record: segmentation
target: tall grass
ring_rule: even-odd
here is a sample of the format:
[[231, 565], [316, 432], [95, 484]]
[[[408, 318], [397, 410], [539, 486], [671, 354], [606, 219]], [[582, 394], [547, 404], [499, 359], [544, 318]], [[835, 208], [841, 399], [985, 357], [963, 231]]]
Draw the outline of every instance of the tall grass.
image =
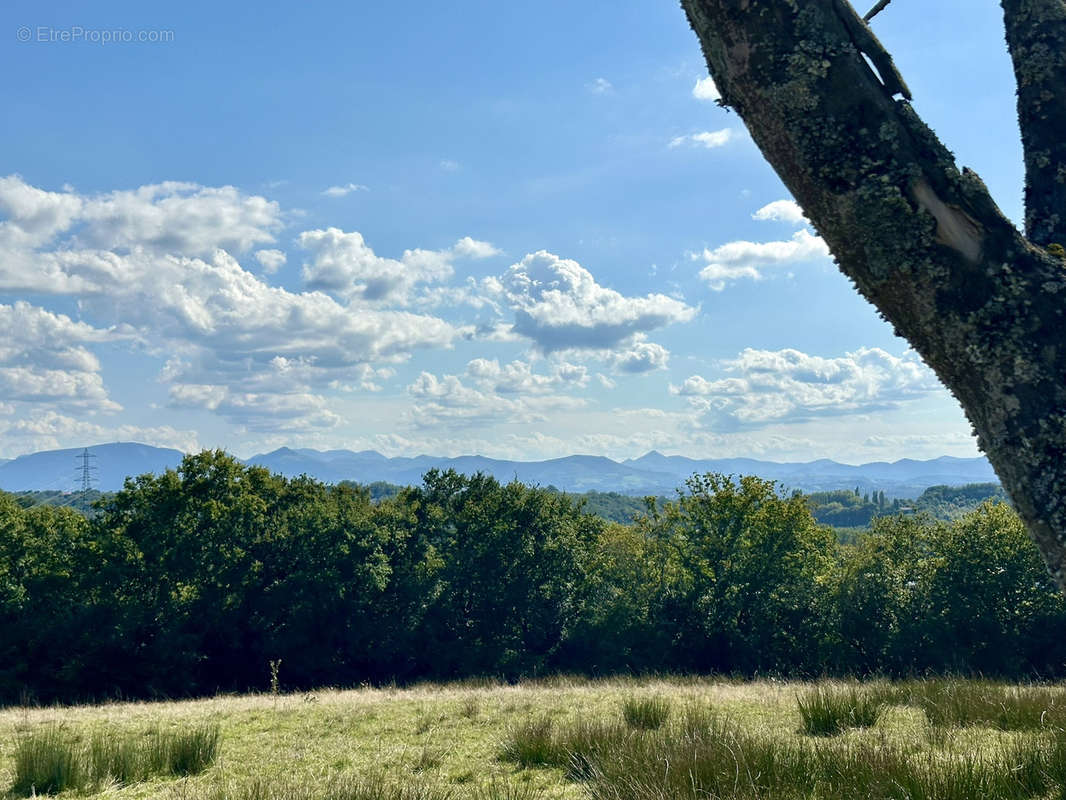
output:
[[[873, 800], [1044, 800], [1066, 798], [1066, 732], [1045, 724], [1036, 735], [1003, 737], [979, 751], [942, 746], [924, 750], [921, 739], [902, 743], [877, 734], [844, 739], [781, 737], [768, 732], [751, 733], [707, 706], [684, 707], [674, 722], [649, 730], [610, 720], [583, 718], [565, 725], [553, 725], [549, 718], [532, 718], [513, 728], [504, 749], [519, 765], [563, 767], [569, 780], [582, 781], [591, 800], [690, 800], [697, 797], [718, 800], [808, 800], [853, 800], [858, 797]], [[943, 686], [926, 680], [908, 685], [875, 684], [870, 686], [822, 685], [799, 696], [800, 712], [813, 721], [806, 731], [821, 734], [874, 725], [889, 701], [916, 703], [943, 692]], [[1019, 707], [1006, 712], [1008, 719], [1032, 720], [1036, 706], [1049, 704], [1056, 695], [1018, 690], [1005, 693], [1004, 705], [1020, 698]], [[981, 716], [956, 710], [951, 717], [956, 725]], [[958, 709], [968, 707], [960, 697]]]
[[565, 763], [566, 755], [556, 739], [552, 720], [548, 717], [531, 717], [512, 726], [501, 748], [500, 758], [524, 768], [539, 766], [560, 766]]
[[880, 740], [788, 740], [750, 734], [728, 724], [696, 742], [673, 734], [630, 738], [619, 747], [603, 751], [591, 762], [586, 789], [593, 800], [676, 800], [704, 797], [720, 800], [760, 800], [766, 798], [818, 798], [822, 800], [984, 800], [1032, 800], [1053, 795], [1060, 798], [1066, 786], [1060, 782], [1066, 765], [1066, 748], [1059, 741], [1003, 745], [984, 755], [917, 752], [911, 747]]
[[191, 728], [157, 732], [148, 737], [146, 748], [146, 757], [149, 774], [187, 776], [201, 773], [216, 760], [219, 751], [221, 738], [220, 727], [216, 724], [202, 724]]
[[628, 697], [623, 701], [622, 710], [624, 721], [632, 728], [642, 730], [655, 730], [661, 727], [668, 719], [672, 709], [672, 705], [669, 699], [660, 695], [648, 697]]
[[77, 751], [76, 741], [68, 730], [57, 724], [32, 731], [17, 738], [15, 746], [15, 779], [12, 789], [14, 793], [24, 795], [57, 793], [69, 789], [83, 789], [87, 782], [84, 762]]
[[986, 726], [1005, 731], [1029, 731], [1063, 727], [1066, 723], [1066, 697], [1061, 690], [1043, 686], [1010, 686], [986, 680], [967, 680], [937, 679], [917, 682], [910, 686], [910, 703], [922, 709], [930, 724], [936, 727]]
[[[202, 796], [205, 800], [456, 800], [455, 792], [451, 788], [420, 782], [399, 782], [381, 775], [364, 777], [346, 775], [324, 780], [320, 784], [308, 783], [267, 783], [261, 780], [231, 786], [218, 783]], [[493, 800], [497, 797], [519, 800], [526, 796], [517, 794], [485, 795]]]
[[50, 725], [31, 730], [18, 736], [15, 745], [15, 775], [12, 791], [19, 795], [52, 794], [72, 789], [80, 792], [104, 783], [131, 784], [156, 776], [185, 776], [200, 773], [217, 759], [220, 741], [220, 730], [217, 724], [199, 726], [185, 730], [154, 732], [136, 739], [128, 734], [111, 730], [96, 730], [85, 736], [62, 725]]
[[802, 720], [803, 731], [810, 735], [823, 736], [834, 736], [849, 728], [865, 728], [875, 726], [886, 706], [886, 702], [878, 695], [862, 687], [852, 686], [842, 687], [828, 684], [815, 687], [797, 695], [797, 704]]

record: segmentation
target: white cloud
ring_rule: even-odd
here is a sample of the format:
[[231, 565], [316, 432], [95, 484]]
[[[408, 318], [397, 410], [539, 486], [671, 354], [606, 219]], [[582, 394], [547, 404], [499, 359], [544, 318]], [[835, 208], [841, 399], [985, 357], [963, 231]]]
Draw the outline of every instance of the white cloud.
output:
[[285, 252], [275, 249], [264, 249], [255, 252], [255, 257], [267, 274], [272, 274], [277, 272], [286, 263], [287, 259]]
[[354, 192], [363, 191], [369, 191], [369, 187], [361, 184], [347, 183], [347, 184], [328, 187], [321, 193], [325, 196], [333, 198], [338, 198], [346, 196]]
[[162, 257], [210, 257], [220, 248], [236, 257], [258, 244], [272, 243], [282, 223], [278, 205], [261, 197], [243, 195], [233, 187], [204, 187], [196, 184], [169, 182], [85, 197], [70, 192], [45, 192], [27, 184], [17, 176], [0, 179], [0, 212], [7, 218], [0, 222], [0, 289], [51, 294], [106, 294], [123, 289], [136, 277], [130, 275], [131, 266]]
[[343, 231], [332, 227], [325, 230], [304, 231], [298, 238], [299, 244], [311, 254], [311, 259], [304, 264], [303, 276], [310, 289], [321, 289], [346, 299], [351, 298], [372, 302], [407, 303], [412, 302], [411, 291], [417, 284], [440, 282], [452, 276], [454, 271], [452, 263], [456, 257], [482, 259], [500, 253], [491, 243], [463, 237], [451, 248], [444, 250], [407, 249], [399, 260], [379, 256], [368, 246], [360, 233]]
[[[231, 187], [207, 188], [191, 184], [168, 183], [96, 196], [43, 192], [14, 177], [0, 180], [0, 209], [7, 215], [0, 223], [0, 288], [77, 296], [82, 310], [92, 318], [127, 325], [102, 332], [41, 311], [8, 326], [15, 330], [31, 330], [31, 322], [43, 326], [33, 341], [56, 337], [55, 330], [66, 329], [91, 342], [136, 336], [149, 352], [172, 357], [160, 378], [170, 384], [227, 387], [227, 400], [214, 406], [219, 413], [245, 410], [250, 426], [262, 427], [271, 413], [284, 425], [300, 410], [307, 424], [324, 424], [330, 420], [313, 402], [292, 400], [329, 386], [373, 384], [363, 373], [371, 363], [402, 361], [419, 347], [448, 347], [462, 332], [437, 317], [397, 310], [350, 305], [320, 292], [293, 292], [269, 285], [241, 266], [236, 256], [273, 239], [281, 218], [277, 205], [262, 198], [244, 196]], [[25, 400], [53, 398], [101, 409], [116, 408], [104, 390], [95, 356], [74, 341], [36, 352], [31, 359], [2, 355], [4, 390]], [[413, 251], [406, 252], [401, 267], [422, 278], [450, 273], [451, 252]], [[281, 263], [282, 251], [257, 250], [256, 261], [267, 267]], [[490, 245], [472, 240], [461, 244], [468, 254], [484, 253]], [[12, 350], [13, 333], [0, 347]]]
[[549, 374], [540, 374], [533, 372], [531, 363], [516, 360], [501, 366], [497, 359], [473, 359], [467, 366], [466, 374], [476, 382], [481, 388], [498, 394], [513, 395], [543, 394], [566, 388], [582, 388], [587, 385], [588, 379], [587, 368], [581, 365], [575, 365], [564, 361], [554, 364]]
[[487, 258], [501, 254], [503, 252], [488, 242], [476, 240], [468, 236], [462, 238], [453, 246], [452, 251], [456, 256], [478, 259], [482, 259]]
[[29, 185], [18, 175], [0, 178], [0, 212], [9, 220], [0, 224], [0, 244], [5, 243], [33, 246], [47, 241], [56, 235], [69, 230], [75, 219], [81, 214], [84, 203], [83, 199], [70, 191], [50, 192]]
[[451, 159], [444, 159], [439, 162], [440, 169], [446, 172], [457, 172], [461, 167], [460, 163]]
[[708, 76], [697, 81], [692, 90], [692, 95], [697, 99], [707, 101], [716, 101], [721, 99], [720, 93], [712, 77]]
[[252, 431], [301, 431], [318, 428], [333, 428], [341, 422], [341, 417], [331, 411], [323, 397], [306, 392], [264, 393], [232, 391], [228, 386], [204, 384], [175, 384], [170, 387], [170, 406], [177, 408], [203, 408], [217, 413], [235, 424]]
[[602, 77], [599, 77], [586, 84], [586, 89], [593, 94], [605, 94], [611, 92], [613, 89], [613, 85], [606, 79]]
[[796, 232], [790, 240], [757, 243], [742, 240], [727, 243], [712, 250], [706, 248], [702, 254], [692, 257], [708, 262], [698, 275], [715, 291], [721, 291], [728, 283], [744, 278], [759, 280], [763, 278], [762, 268], [798, 263], [828, 257], [829, 249], [821, 238], [804, 229]]
[[665, 348], [658, 344], [644, 341], [636, 341], [632, 346], [625, 350], [613, 354], [611, 361], [614, 368], [619, 371], [626, 373], [643, 373], [668, 367], [669, 351]]
[[19, 366], [15, 367], [0, 367], [0, 394], [10, 400], [28, 402], [47, 402], [60, 403], [67, 406], [85, 406], [107, 411], [121, 411], [121, 406], [110, 400], [100, 375], [93, 373]]
[[53, 411], [36, 411], [24, 418], [16, 421], [0, 429], [3, 434], [2, 454], [9, 457], [29, 452], [77, 446], [106, 441], [136, 441], [160, 447], [171, 447], [186, 452], [196, 452], [201, 449], [196, 432], [176, 429], [167, 425], [152, 427], [129, 425], [108, 426], [82, 420]]
[[746, 349], [735, 359], [722, 362], [721, 366], [730, 377], [712, 381], [695, 374], [678, 386], [670, 386], [673, 394], [689, 397], [696, 408], [707, 413], [713, 424], [722, 425], [728, 420], [741, 425], [761, 425], [773, 422], [794, 422], [818, 417], [857, 414], [894, 408], [904, 403], [940, 390], [940, 383], [912, 350], [897, 358], [879, 348], [863, 348], [836, 358], [822, 358], [791, 349], [776, 351]]
[[28, 403], [48, 403], [99, 411], [116, 411], [121, 407], [109, 398], [100, 373], [101, 366], [97, 357], [84, 345], [128, 338], [130, 333], [117, 330], [102, 330], [18, 300], [14, 305], [0, 304], [0, 398]]
[[805, 224], [806, 220], [801, 207], [795, 201], [786, 199], [772, 202], [757, 210], [751, 217], [756, 221], [778, 221], [796, 224]]
[[572, 260], [561, 258], [544, 250], [526, 256], [498, 280], [485, 282], [484, 287], [487, 292], [496, 294], [515, 313], [514, 332], [531, 340], [543, 352], [570, 350], [611, 350], [631, 345], [638, 334], [694, 318], [697, 310], [676, 299], [660, 294], [652, 294], [642, 297], [627, 297], [614, 290], [599, 285], [590, 272]]
[[480, 426], [495, 423], [522, 423], [547, 422], [551, 413], [562, 410], [579, 408], [585, 404], [582, 399], [561, 395], [538, 394], [503, 397], [491, 389], [477, 389], [465, 386], [457, 376], [445, 375], [441, 378], [423, 371], [407, 389], [415, 403], [408, 418], [415, 427], [429, 429]]
[[669, 142], [669, 148], [676, 148], [686, 144], [703, 147], [707, 149], [714, 149], [724, 146], [732, 140], [734, 135], [732, 129], [723, 129], [716, 131], [705, 131], [676, 137]]
[[256, 244], [274, 242], [273, 233], [281, 227], [279, 204], [257, 196], [244, 195], [233, 186], [207, 187], [189, 183], [166, 182], [129, 191], [117, 191], [89, 198], [84, 201], [78, 220], [82, 225], [72, 239], [75, 247], [104, 249], [118, 251], [145, 248], [153, 251], [204, 257], [219, 248], [236, 255], [247, 251]]

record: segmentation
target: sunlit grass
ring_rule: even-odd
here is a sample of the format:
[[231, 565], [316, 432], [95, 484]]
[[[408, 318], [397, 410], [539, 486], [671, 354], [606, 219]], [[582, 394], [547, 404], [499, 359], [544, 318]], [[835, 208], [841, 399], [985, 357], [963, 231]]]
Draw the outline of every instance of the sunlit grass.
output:
[[81, 791], [106, 785], [125, 785], [148, 780], [152, 776], [186, 776], [198, 774], [208, 768], [216, 759], [219, 747], [220, 731], [218, 724], [206, 724], [166, 731], [152, 731], [140, 736], [113, 728], [94, 730], [85, 736], [72, 727], [51, 723], [16, 734], [14, 750], [14, 776], [11, 789], [14, 793], [29, 796], [58, 793], [71, 789]]
[[[786, 683], [686, 679], [589, 681], [583, 678], [555, 677], [508, 686], [484, 682], [346, 691], [320, 690], [313, 694], [233, 696], [183, 702], [119, 704], [70, 708], [0, 710], [0, 794], [26, 777], [31, 762], [85, 797], [187, 800], [392, 800], [609, 798], [698, 797], [837, 800], [844, 798], [1059, 798], [1066, 783], [1066, 745], [1056, 720], [1066, 696], [1060, 687], [948, 681]], [[832, 737], [808, 734], [797, 698], [827, 698], [831, 716], [845, 723]], [[74, 742], [81, 761], [66, 760], [56, 738]], [[185, 732], [183, 747], [166, 746], [167, 736]], [[201, 772], [186, 765], [207, 764]]]
[[841, 686], [828, 684], [813, 687], [802, 692], [797, 697], [797, 704], [802, 720], [803, 731], [809, 735], [824, 736], [834, 736], [850, 728], [868, 728], [874, 726], [887, 705], [877, 694], [855, 685]]

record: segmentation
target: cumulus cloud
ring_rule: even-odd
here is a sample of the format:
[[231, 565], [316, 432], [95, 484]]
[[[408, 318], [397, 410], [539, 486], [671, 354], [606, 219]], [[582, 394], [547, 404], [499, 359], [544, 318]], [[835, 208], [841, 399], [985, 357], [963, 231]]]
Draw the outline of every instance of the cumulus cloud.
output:
[[48, 294], [94, 295], [121, 292], [134, 277], [129, 272], [160, 257], [208, 258], [219, 249], [237, 257], [257, 245], [271, 243], [282, 224], [278, 205], [261, 197], [244, 195], [233, 187], [206, 187], [189, 183], [168, 182], [85, 197], [68, 190], [49, 193], [26, 184], [19, 176], [10, 176], [0, 180], [0, 289]]
[[588, 384], [588, 372], [585, 366], [572, 364], [564, 361], [553, 365], [550, 372], [546, 374], [535, 373], [530, 363], [518, 360], [502, 365], [495, 359], [491, 360], [480, 358], [472, 360], [467, 366], [466, 374], [482, 388], [499, 394], [512, 395], [544, 394], [565, 388], [582, 388]]
[[93, 410], [116, 411], [121, 407], [109, 398], [100, 373], [101, 366], [97, 357], [85, 345], [128, 338], [129, 333], [116, 329], [102, 330], [18, 300], [14, 305], [0, 304], [0, 395], [9, 401], [42, 402]]
[[486, 258], [500, 253], [491, 243], [463, 237], [452, 248], [444, 250], [409, 249], [398, 260], [376, 255], [359, 232], [346, 232], [332, 227], [325, 230], [304, 231], [298, 238], [299, 244], [312, 255], [304, 265], [303, 276], [309, 288], [320, 289], [344, 298], [375, 302], [408, 303], [411, 299], [410, 294], [415, 285], [439, 282], [451, 277], [454, 271], [452, 263], [456, 257]]
[[641, 297], [627, 297], [616, 291], [599, 285], [590, 272], [573, 260], [564, 259], [543, 250], [526, 256], [499, 279], [485, 282], [484, 290], [497, 296], [502, 304], [512, 309], [515, 315], [514, 332], [532, 341], [539, 350], [550, 353], [565, 350], [613, 350], [632, 344], [638, 335], [670, 324], [692, 320], [697, 310], [679, 300], [660, 294], [651, 294]]
[[303, 277], [310, 289], [320, 289], [345, 297], [355, 297], [369, 301], [403, 301], [413, 286], [418, 283], [439, 281], [450, 277], [453, 272], [449, 256], [437, 251], [407, 250], [400, 261], [376, 255], [359, 232], [346, 232], [332, 227], [325, 230], [314, 230], [303, 232], [298, 239], [300, 246], [311, 253], [311, 258], [303, 267]]
[[[148, 351], [172, 356], [160, 380], [177, 385], [228, 387], [227, 399], [213, 406], [219, 413], [244, 410], [253, 427], [272, 414], [283, 424], [301, 409], [309, 426], [329, 421], [314, 402], [292, 400], [333, 385], [356, 386], [367, 382], [360, 374], [370, 363], [404, 361], [416, 348], [449, 346], [462, 332], [438, 318], [406, 311], [360, 305], [316, 291], [294, 292], [266, 284], [237, 260], [257, 246], [272, 243], [282, 219], [277, 205], [261, 197], [245, 196], [232, 187], [211, 188], [190, 184], [167, 183], [91, 196], [38, 190], [15, 176], [0, 180], [0, 288], [77, 296], [83, 310], [93, 318], [123, 325], [122, 336], [135, 334]], [[4, 356], [3, 392], [28, 399], [67, 396], [90, 400], [95, 408], [110, 408], [94, 356], [81, 344], [68, 344], [20, 361]], [[403, 267], [422, 277], [449, 274], [452, 254], [413, 250], [405, 253]], [[37, 317], [37, 324], [51, 327], [33, 339], [61, 341], [49, 330], [66, 328], [94, 342], [105, 336], [65, 319]], [[258, 249], [254, 258], [267, 269], [282, 264], [282, 250]], [[486, 252], [491, 245], [471, 239], [460, 243], [466, 258]], [[10, 328], [30, 330], [24, 311]], [[112, 326], [105, 335], [114, 339], [121, 330]], [[176, 401], [188, 400], [178, 389]], [[367, 247], [366, 259], [377, 259]]]
[[697, 81], [692, 90], [692, 95], [697, 99], [707, 101], [717, 101], [721, 99], [720, 93], [712, 77], [708, 76]]
[[154, 251], [204, 257], [219, 248], [236, 255], [247, 251], [256, 244], [274, 242], [274, 234], [281, 226], [279, 205], [262, 197], [245, 195], [233, 186], [207, 187], [190, 183], [166, 182], [128, 191], [117, 191], [85, 199], [78, 217], [79, 228], [72, 238], [72, 246], [83, 248], [99, 248], [116, 251], [144, 248]]
[[714, 149], [724, 146], [732, 140], [734, 135], [732, 129], [723, 129], [716, 131], [707, 131], [675, 137], [669, 143], [669, 148], [677, 148], [684, 145], [699, 146], [708, 149]]
[[661, 345], [645, 341], [636, 341], [631, 347], [613, 354], [611, 360], [612, 365], [617, 371], [625, 373], [643, 373], [666, 368], [669, 360], [669, 351]]
[[321, 193], [325, 196], [335, 198], [343, 197], [354, 192], [363, 191], [369, 191], [369, 187], [361, 184], [349, 183], [342, 185], [330, 186]]
[[695, 407], [707, 413], [713, 422], [719, 424], [726, 420], [742, 425], [761, 425], [773, 422], [794, 422], [819, 417], [864, 413], [892, 408], [941, 389], [939, 382], [912, 350], [896, 357], [879, 348], [863, 348], [836, 358], [815, 357], [793, 349], [774, 351], [746, 349], [736, 358], [720, 364], [729, 377], [717, 380], [708, 380], [698, 375], [691, 376], [679, 386], [671, 386], [672, 393], [690, 398]]
[[764, 242], [736, 241], [722, 245], [712, 250], [707, 248], [700, 254], [694, 255], [693, 259], [703, 259], [707, 264], [698, 274], [713, 291], [722, 291], [728, 283], [743, 279], [761, 280], [764, 276], [763, 270], [767, 268], [805, 262], [830, 256], [828, 248], [821, 238], [804, 229], [796, 232], [789, 240]]
[[772, 202], [757, 210], [751, 217], [756, 221], [779, 221], [794, 224], [805, 224], [805, 218], [802, 209], [795, 201], [786, 199]]
[[177, 384], [170, 387], [170, 405], [176, 408], [203, 408], [217, 413], [242, 428], [252, 431], [305, 431], [310, 429], [336, 427], [342, 419], [327, 407], [326, 401], [320, 396], [306, 392], [274, 393], [260, 393], [233, 391], [228, 386], [212, 385]]
[[171, 447], [186, 452], [195, 452], [201, 449], [197, 434], [192, 431], [176, 429], [170, 426], [103, 425], [87, 421], [51, 410], [31, 412], [27, 417], [0, 426], [0, 431], [3, 435], [3, 454], [8, 457], [24, 453], [70, 446], [74, 443], [113, 441], [137, 441], [160, 447]]
[[452, 247], [452, 253], [456, 256], [478, 259], [487, 258], [501, 254], [501, 251], [489, 242], [476, 240], [468, 236], [464, 236]]
[[81, 213], [84, 203], [81, 197], [69, 191], [50, 192], [29, 185], [18, 175], [0, 178], [0, 211], [7, 220], [0, 224], [0, 244], [34, 246], [70, 229], [74, 221]]
[[415, 402], [408, 419], [415, 427], [428, 429], [479, 426], [496, 423], [522, 423], [545, 422], [549, 420], [549, 414], [562, 410], [579, 408], [585, 404], [582, 399], [564, 395], [541, 394], [502, 396], [491, 389], [473, 388], [466, 385], [456, 375], [445, 375], [439, 378], [433, 374], [423, 371], [408, 388], [408, 393]]
[[287, 259], [286, 253], [280, 250], [273, 249], [256, 250], [255, 257], [267, 274], [272, 274], [278, 271], [286, 263]]

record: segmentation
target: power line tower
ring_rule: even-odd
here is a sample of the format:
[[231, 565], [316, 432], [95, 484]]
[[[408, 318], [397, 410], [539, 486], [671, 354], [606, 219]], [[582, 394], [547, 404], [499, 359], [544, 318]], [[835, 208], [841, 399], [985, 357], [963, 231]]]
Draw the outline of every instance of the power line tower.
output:
[[90, 459], [96, 459], [97, 457], [85, 448], [82, 453], [77, 458], [78, 462], [76, 476], [80, 479], [81, 485], [81, 491], [86, 492], [92, 489], [93, 473], [97, 471], [97, 467], [91, 463]]

